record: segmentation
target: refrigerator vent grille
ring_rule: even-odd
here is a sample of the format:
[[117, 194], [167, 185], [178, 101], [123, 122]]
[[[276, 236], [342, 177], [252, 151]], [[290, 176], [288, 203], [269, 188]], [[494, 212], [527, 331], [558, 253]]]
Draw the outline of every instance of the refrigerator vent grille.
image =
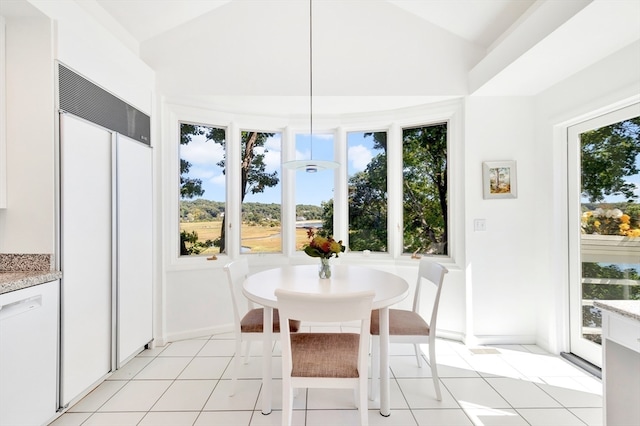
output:
[[150, 117], [62, 65], [59, 65], [59, 93], [60, 109], [84, 119], [148, 145], [150, 145]]

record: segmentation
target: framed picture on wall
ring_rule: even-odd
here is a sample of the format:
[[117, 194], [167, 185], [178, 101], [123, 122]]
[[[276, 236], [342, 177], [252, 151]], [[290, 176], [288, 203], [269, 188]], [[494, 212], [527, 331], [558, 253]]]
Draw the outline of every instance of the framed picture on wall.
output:
[[485, 199], [516, 198], [517, 194], [517, 186], [516, 161], [491, 161], [489, 162], [483, 162], [483, 194]]

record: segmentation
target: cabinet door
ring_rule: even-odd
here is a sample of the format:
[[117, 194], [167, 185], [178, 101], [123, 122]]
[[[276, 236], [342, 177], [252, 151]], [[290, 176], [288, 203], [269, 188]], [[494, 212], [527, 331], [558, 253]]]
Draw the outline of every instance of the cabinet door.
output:
[[117, 359], [118, 367], [152, 340], [152, 156], [152, 148], [122, 135], [117, 135], [117, 141], [117, 263], [118, 277], [117, 281], [118, 295], [117, 309], [118, 315], [117, 328], [118, 354]]
[[0, 295], [0, 425], [29, 426], [45, 424], [56, 415], [57, 370], [59, 285], [58, 281], [54, 281]]
[[68, 114], [62, 114], [60, 118], [61, 204], [61, 267], [63, 274], [61, 282], [61, 405], [65, 405], [90, 387], [111, 371], [112, 345], [112, 166], [112, 133]]

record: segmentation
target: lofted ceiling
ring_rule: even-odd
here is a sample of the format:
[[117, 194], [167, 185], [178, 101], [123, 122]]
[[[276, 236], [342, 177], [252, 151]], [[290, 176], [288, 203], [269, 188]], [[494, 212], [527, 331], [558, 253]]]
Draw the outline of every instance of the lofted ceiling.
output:
[[298, 110], [304, 107], [309, 90], [309, 6], [313, 12], [313, 88], [316, 99], [316, 110], [352, 112], [395, 108], [462, 96], [467, 94], [467, 73], [527, 11], [535, 0], [341, 0], [141, 0], [94, 0], [105, 12], [135, 40], [140, 55], [157, 73], [159, 85], [170, 98], [197, 98], [207, 104], [214, 102], [249, 104], [263, 103], [256, 110]]
[[[260, 112], [265, 110], [280, 114], [305, 109], [311, 87], [310, 68], [312, 72], [316, 112], [352, 112], [386, 110], [472, 95], [501, 96], [530, 96], [535, 95], [623, 48], [640, 44], [640, 0], [311, 0], [135, 0], [74, 0], [154, 70], [159, 91], [167, 100], [199, 105]], [[30, 2], [37, 6], [41, 0], [0, 0], [0, 11], [6, 15], [20, 12], [20, 6]], [[310, 40], [309, 5], [313, 7], [312, 36]]]
[[[376, 2], [384, 2], [399, 8], [466, 40], [486, 49], [520, 17], [536, 0], [359, 0], [360, 5]], [[205, 14], [233, 2], [254, 2], [267, 0], [165, 0], [161, 1], [139, 0], [96, 0], [98, 4], [117, 20], [139, 43], [149, 40], [175, 28], [186, 25]], [[313, 3], [323, 3], [328, 4], [345, 1], [343, 0], [313, 0]], [[307, 6], [307, 0], [294, 0]], [[286, 1], [276, 0], [271, 3], [286, 3]]]

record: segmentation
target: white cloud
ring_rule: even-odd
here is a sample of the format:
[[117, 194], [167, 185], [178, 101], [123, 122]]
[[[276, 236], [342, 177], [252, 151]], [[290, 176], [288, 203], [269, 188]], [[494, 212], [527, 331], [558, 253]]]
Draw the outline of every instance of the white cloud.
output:
[[357, 145], [349, 148], [348, 151], [348, 155], [349, 161], [355, 172], [363, 171], [370, 162], [373, 157], [372, 153], [369, 149], [362, 145]]
[[216, 186], [224, 187], [226, 179], [226, 176], [223, 174], [219, 174], [211, 177], [208, 180], [209, 183]]
[[[265, 158], [266, 170], [269, 172], [279, 169], [281, 164], [281, 141], [280, 134], [277, 134], [272, 137], [268, 138], [265, 142], [264, 148], [260, 148], [259, 153], [263, 153], [265, 154]], [[264, 152], [265, 149], [268, 152], [264, 153]]]
[[297, 160], [306, 160], [310, 159], [310, 150], [301, 151], [297, 150], [296, 149], [295, 158]]
[[200, 179], [204, 181], [207, 181], [214, 177], [216, 174], [214, 169], [209, 167], [197, 166], [191, 165], [188, 175], [189, 177], [194, 178]]
[[194, 165], [203, 165], [216, 167], [215, 165], [224, 158], [224, 149], [221, 145], [212, 141], [207, 141], [203, 136], [193, 137], [193, 139], [188, 145], [180, 145], [180, 157]]

